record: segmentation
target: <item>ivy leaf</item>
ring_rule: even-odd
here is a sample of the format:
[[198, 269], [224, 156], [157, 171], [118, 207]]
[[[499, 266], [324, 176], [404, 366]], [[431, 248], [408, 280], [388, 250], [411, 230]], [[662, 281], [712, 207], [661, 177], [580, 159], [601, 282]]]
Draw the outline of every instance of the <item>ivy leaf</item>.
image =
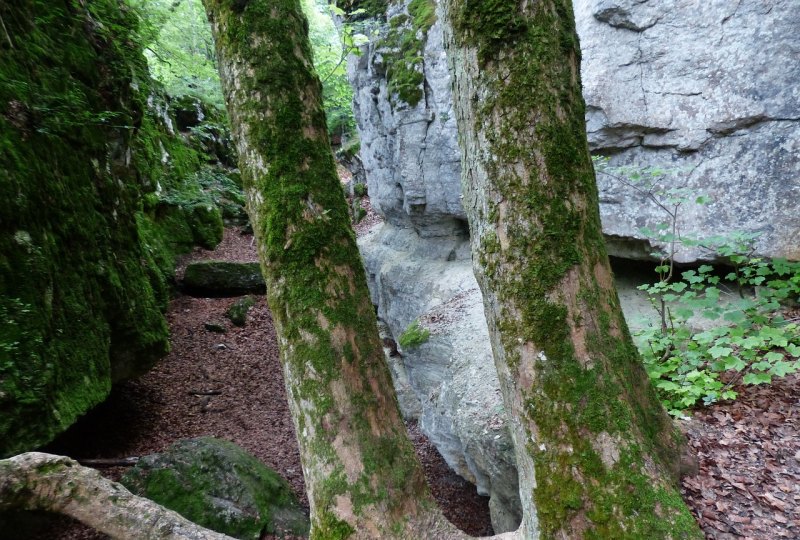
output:
[[712, 358], [717, 359], [728, 356], [732, 353], [732, 348], [718, 346], [714, 345], [716, 346], [711, 347], [708, 351]]
[[744, 384], [755, 385], [762, 384], [766, 384], [770, 383], [772, 378], [771, 374], [767, 373], [747, 373], [743, 378]]

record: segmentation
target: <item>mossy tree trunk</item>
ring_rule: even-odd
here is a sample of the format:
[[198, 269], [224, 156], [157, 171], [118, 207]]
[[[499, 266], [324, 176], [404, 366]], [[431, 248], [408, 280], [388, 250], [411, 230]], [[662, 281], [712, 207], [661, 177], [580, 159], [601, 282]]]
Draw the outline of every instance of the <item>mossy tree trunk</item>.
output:
[[445, 0], [444, 10], [462, 152], [464, 201], [470, 225], [476, 274], [482, 289], [495, 359], [507, 409], [511, 415], [525, 516], [521, 531], [523, 538], [701, 538], [697, 525], [680, 497], [675, 472], [682, 444], [648, 381], [622, 315], [602, 237], [594, 173], [586, 139], [580, 79], [580, 53], [570, 0], [536, 0], [522, 3], [491, 0]]
[[215, 39], [222, 81], [241, 170], [278, 337], [291, 411], [298, 435], [305, 480], [312, 514], [312, 538], [420, 538], [424, 529], [443, 539], [449, 534], [436, 528], [447, 527], [428, 494], [425, 479], [401, 419], [376, 327], [376, 319], [329, 144], [321, 98], [321, 86], [312, 66], [306, 23], [298, 0], [204, 0]]

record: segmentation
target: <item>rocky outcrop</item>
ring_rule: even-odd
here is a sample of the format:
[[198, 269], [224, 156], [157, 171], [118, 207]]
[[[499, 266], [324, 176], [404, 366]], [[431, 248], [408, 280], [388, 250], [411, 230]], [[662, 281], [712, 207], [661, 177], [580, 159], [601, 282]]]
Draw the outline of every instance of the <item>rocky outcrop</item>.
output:
[[[684, 188], [690, 199], [678, 212], [681, 232], [703, 236], [719, 235], [739, 231], [762, 233], [756, 243], [756, 254], [800, 259], [800, 218], [795, 209], [800, 190], [800, 97], [796, 90], [800, 80], [800, 64], [795, 60], [800, 42], [796, 30], [800, 25], [800, 15], [793, 1], [700, 3], [678, 0], [661, 1], [623, 0], [576, 0], [575, 7], [583, 54], [582, 72], [590, 147], [594, 152], [610, 156], [612, 166], [655, 167], [673, 171], [658, 182], [666, 189]], [[604, 232], [614, 240], [609, 247], [621, 255], [643, 257], [651, 250], [630, 240], [644, 240], [638, 229], [668, 220], [663, 211], [634, 190], [602, 174], [599, 178]], [[678, 257], [683, 262], [710, 255], [702, 250], [682, 249]], [[708, 195], [710, 202], [703, 206], [693, 202], [697, 196]]]
[[236, 538], [257, 540], [263, 534], [279, 535], [306, 535], [309, 528], [309, 521], [285, 480], [232, 442], [207, 437], [177, 441], [163, 453], [145, 456], [123, 476], [121, 483], [133, 493], [147, 498], [177, 512], [194, 523]]
[[[609, 157], [609, 167], [656, 167], [673, 171], [662, 178], [664, 190], [680, 187], [687, 200], [679, 212], [679, 229], [708, 236], [737, 231], [760, 231], [756, 253], [800, 259], [800, 219], [793, 208], [800, 192], [800, 120], [800, 98], [794, 90], [800, 80], [800, 66], [789, 58], [797, 49], [798, 12], [785, 0], [771, 3], [769, 8], [752, 1], [703, 5], [678, 0], [663, 2], [643, 0], [577, 0], [575, 6], [583, 51], [583, 80], [587, 105], [587, 126], [592, 151]], [[374, 24], [378, 31], [359, 57], [351, 59], [349, 74], [355, 89], [354, 109], [362, 143], [361, 152], [373, 207], [386, 218], [386, 225], [360, 240], [373, 298], [390, 339], [396, 342], [414, 320], [431, 332], [427, 342], [389, 357], [404, 413], [416, 417], [452, 467], [492, 496], [493, 521], [497, 532], [516, 527], [518, 503], [514, 494], [499, 493], [497, 485], [516, 486], [511, 454], [506, 428], [497, 426], [494, 411], [503, 410], [494, 369], [486, 369], [491, 356], [480, 300], [465, 246], [468, 233], [460, 197], [460, 159], [450, 85], [439, 23], [426, 27], [415, 24], [419, 0], [389, 5], [386, 15]], [[632, 258], [649, 257], [654, 247], [638, 230], [667, 220], [663, 212], [640, 192], [606, 175], [599, 175], [603, 224], [612, 254]], [[405, 67], [419, 74], [416, 94], [391, 80], [406, 57]], [[707, 252], [687, 249], [678, 254], [681, 261], [710, 256]], [[701, 195], [709, 196], [709, 204], [693, 203]]]
[[[789, 0], [779, 0], [766, 7], [755, 1], [703, 5], [698, 12], [694, 3], [681, 0], [658, 2], [643, 0], [577, 0], [574, 7], [583, 51], [582, 71], [590, 146], [594, 153], [610, 156], [610, 166], [655, 167], [671, 172], [659, 181], [664, 190], [680, 187], [689, 200], [678, 213], [681, 232], [703, 236], [722, 235], [737, 231], [760, 233], [755, 254], [800, 259], [800, 219], [793, 208], [800, 189], [800, 161], [796, 142], [800, 139], [800, 98], [794, 90], [800, 80], [800, 65], [793, 60], [799, 42], [794, 31], [800, 24], [800, 15]], [[421, 62], [414, 68], [424, 75], [419, 86], [423, 98], [412, 106], [402, 101], [387, 82], [387, 66], [399, 50], [387, 36], [388, 29], [405, 14], [403, 5], [391, 5], [388, 10], [386, 28], [351, 65], [351, 80], [355, 87], [355, 111], [362, 142], [361, 155], [368, 175], [373, 205], [395, 225], [414, 227], [423, 236], [446, 234], [448, 226], [464, 218], [459, 201], [460, 191], [457, 134], [451, 109], [450, 78], [446, 68], [438, 25], [417, 34], [425, 44]], [[611, 253], [624, 257], [646, 258], [652, 250], [639, 229], [664, 222], [669, 217], [639, 191], [602, 174], [598, 176], [603, 222]], [[711, 257], [708, 252], [686, 249], [678, 253], [681, 261]], [[693, 203], [701, 194], [709, 198], [707, 205]]]

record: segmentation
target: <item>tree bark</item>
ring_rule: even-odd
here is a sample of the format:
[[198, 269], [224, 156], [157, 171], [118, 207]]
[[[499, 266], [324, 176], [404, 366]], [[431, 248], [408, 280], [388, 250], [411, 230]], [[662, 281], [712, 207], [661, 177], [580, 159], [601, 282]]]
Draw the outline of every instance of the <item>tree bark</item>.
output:
[[696, 524], [680, 496], [675, 475], [682, 442], [655, 395], [633, 345], [619, 305], [602, 236], [594, 173], [586, 139], [580, 79], [580, 53], [570, 0], [532, 0], [522, 3], [493, 0], [445, 0], [443, 8], [462, 151], [464, 202], [470, 225], [475, 272], [482, 289], [493, 349], [516, 450], [524, 515], [521, 533], [523, 538], [702, 538]]
[[30, 452], [0, 461], [0, 511], [15, 510], [41, 510], [67, 515], [115, 539], [130, 540], [231, 540], [231, 537], [206, 529], [147, 499], [133, 495], [124, 487], [101, 476], [96, 470], [81, 466], [76, 462], [66, 457], [36, 452]]
[[307, 492], [311, 508], [312, 538], [455, 538], [464, 536], [444, 520], [428, 492], [426, 482], [401, 418], [378, 335], [375, 316], [342, 189], [331, 152], [321, 100], [321, 86], [313, 70], [305, 20], [297, 0], [204, 0], [215, 39], [221, 76], [244, 185], [278, 337], [288, 396], [298, 438]]

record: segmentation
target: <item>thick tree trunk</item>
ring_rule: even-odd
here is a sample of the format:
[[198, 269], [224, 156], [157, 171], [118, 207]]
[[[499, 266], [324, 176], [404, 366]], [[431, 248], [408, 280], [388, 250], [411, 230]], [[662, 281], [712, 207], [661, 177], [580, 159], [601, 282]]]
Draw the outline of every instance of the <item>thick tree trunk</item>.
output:
[[31, 452], [0, 461], [0, 511], [15, 510], [39, 510], [67, 515], [115, 539], [128, 540], [233, 540], [228, 536], [206, 529], [147, 499], [133, 495], [124, 487], [101, 476], [96, 470], [84, 467], [69, 458], [41, 453]]
[[457, 118], [461, 140], [465, 205], [471, 229], [475, 271], [482, 289], [495, 359], [512, 428], [520, 475], [521, 496], [525, 513], [521, 533], [524, 538], [635, 538], [639, 539], [700, 538], [699, 530], [679, 495], [675, 475], [681, 441], [655, 395], [632, 344], [615, 291], [602, 236], [595, 179], [586, 139], [579, 72], [580, 56], [570, 0], [533, 0], [521, 3], [492, 0], [444, 0], [449, 58], [453, 67]]
[[279, 342], [291, 410], [299, 440], [306, 487], [311, 508], [312, 538], [408, 538], [461, 536], [441, 516], [427, 490], [426, 481], [402, 422], [376, 327], [376, 320], [343, 194], [328, 141], [319, 80], [313, 72], [305, 19], [298, 0], [204, 0], [215, 38], [222, 81], [246, 193]]

